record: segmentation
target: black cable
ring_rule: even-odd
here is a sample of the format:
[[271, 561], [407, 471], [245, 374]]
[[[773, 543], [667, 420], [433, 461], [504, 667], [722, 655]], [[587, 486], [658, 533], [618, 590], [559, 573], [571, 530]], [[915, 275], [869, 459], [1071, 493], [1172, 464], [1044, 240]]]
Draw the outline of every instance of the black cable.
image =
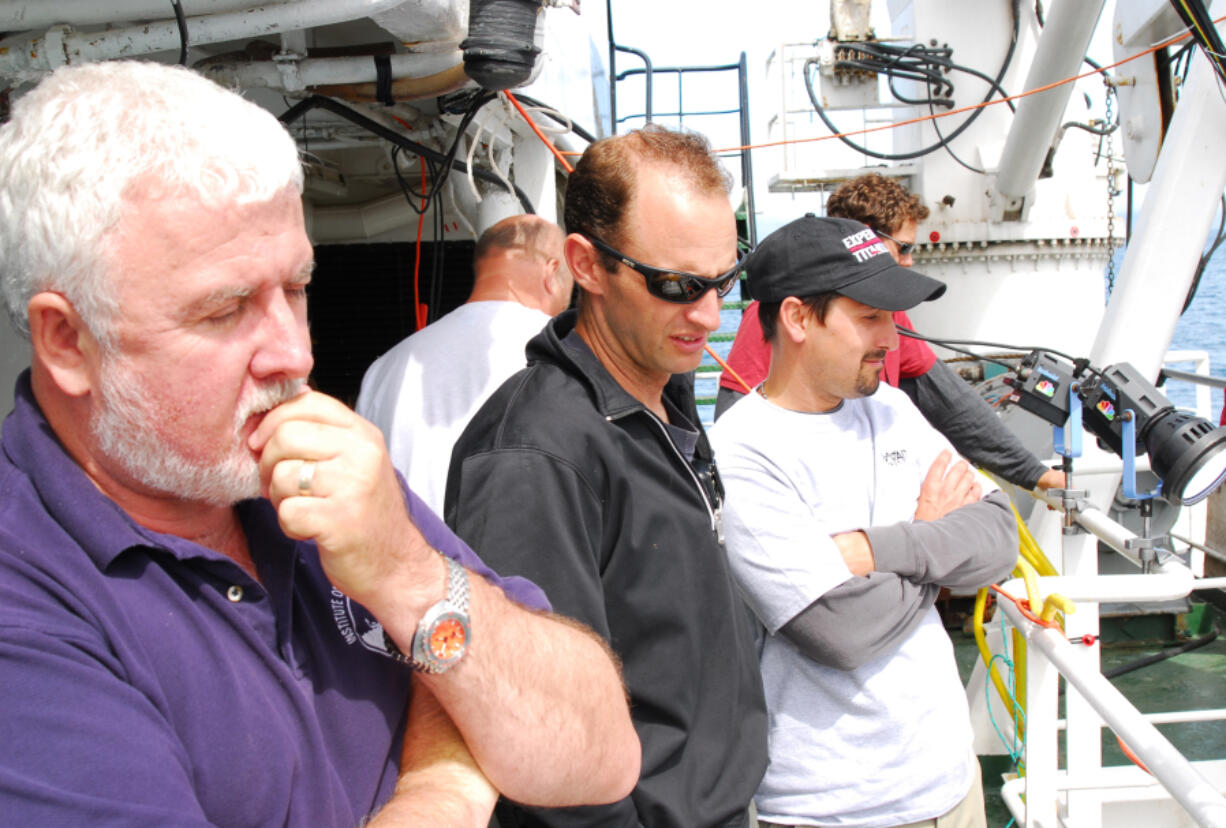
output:
[[1146, 656], [1102, 672], [1103, 677], [1111, 679], [1200, 648], [1212, 643], [1219, 636], [1219, 631], [1215, 628], [1210, 632], [1198, 638], [1186, 642], [1180, 645], [1164, 648], [1160, 652]]
[[[831, 132], [850, 148], [862, 154], [883, 160], [908, 160], [921, 157], [937, 150], [944, 148], [970, 126], [984, 110], [982, 106], [974, 110], [949, 136], [941, 138], [938, 142], [925, 148], [907, 153], [877, 153], [857, 144], [839, 130], [831, 121], [818, 100], [814, 89], [810, 68], [818, 62], [816, 58], [811, 58], [805, 61], [802, 71], [807, 92], [815, 112]], [[987, 104], [995, 94], [1011, 62], [1017, 44], [1019, 23], [1018, 0], [1014, 0], [1010, 5], [1013, 23], [1010, 44], [994, 83], [990, 88], [982, 103]]]
[[1110, 82], [1110, 77], [1106, 70], [1099, 63], [1087, 56], [1083, 57], [1083, 62], [1098, 72], [1104, 79], [1106, 81]]
[[1202, 254], [1192, 280], [1180, 315], [1187, 311], [1196, 295], [1201, 279], [1209, 261], [1217, 250], [1226, 240], [1226, 194], [1220, 200], [1220, 215], [1218, 231], [1214, 240], [1209, 249]]
[[1065, 130], [1069, 128], [1077, 128], [1098, 136], [1105, 136], [1115, 132], [1119, 125], [1118, 121], [1108, 126], [1100, 127], [1095, 127], [1089, 124], [1080, 122], [1070, 121], [1061, 125], [1061, 130]]
[[[442, 188], [446, 183], [463, 137], [479, 109], [495, 97], [491, 94], [482, 94], [472, 99], [457, 129], [457, 133], [440, 164], [427, 160], [427, 172], [430, 178], [429, 188], [423, 188], [423, 193], [414, 192], [401, 173], [398, 159], [401, 146], [394, 147], [392, 154], [393, 167], [397, 180], [411, 209], [420, 216], [433, 207], [431, 228], [432, 236], [429, 295], [426, 302], [428, 311], [427, 324], [438, 319], [442, 301], [443, 270], [445, 255], [444, 233], [445, 229], [442, 201]], [[418, 197], [422, 202], [420, 209], [416, 203]]]
[[894, 83], [896, 78], [894, 73], [887, 74], [887, 84], [890, 91], [895, 99], [903, 103], [911, 105], [927, 105], [931, 108], [934, 105], [944, 106], [947, 109], [952, 107], [954, 101], [950, 98], [938, 98], [914, 99], [905, 95], [895, 88]]
[[1192, 36], [1214, 68], [1219, 80], [1226, 81], [1226, 46], [1221, 39], [1211, 17], [1200, 0], [1170, 0], [1171, 5]]
[[402, 176], [397, 161], [397, 151], [393, 149], [393, 161], [394, 173], [407, 199], [410, 195], [426, 201], [426, 208], [419, 209], [410, 201], [411, 206], [420, 215], [439, 194], [449, 174], [461, 140], [480, 108], [495, 98], [493, 94], [481, 94], [471, 100], [460, 123], [454, 140], [447, 150], [441, 162], [441, 168], [429, 167], [429, 171], [432, 188], [419, 194], [412, 190]]
[[[278, 120], [288, 125], [314, 108], [325, 109], [361, 127], [393, 144], [393, 167], [399, 184], [411, 208], [421, 216], [422, 211], [415, 206], [414, 198], [425, 198], [427, 210], [431, 203], [435, 204], [433, 229], [432, 266], [428, 322], [437, 319], [441, 301], [442, 271], [445, 253], [443, 239], [444, 229], [443, 212], [439, 203], [442, 189], [452, 169], [467, 174], [469, 165], [456, 159], [460, 142], [480, 108], [494, 98], [494, 94], [482, 94], [473, 98], [457, 129], [456, 137], [447, 151], [443, 153], [414, 141], [332, 99], [316, 95], [306, 98], [282, 114]], [[431, 172], [432, 185], [421, 194], [415, 193], [404, 179], [398, 164], [399, 151], [409, 151], [425, 159]], [[526, 193], [512, 182], [505, 182], [494, 173], [474, 167], [471, 173], [474, 177], [509, 188], [519, 201], [527, 214], [535, 214], [535, 210]]]
[[922, 339], [939, 344], [947, 349], [976, 359], [994, 363], [1012, 372], [1017, 371], [1017, 366], [996, 358], [979, 354], [970, 350], [961, 348], [943, 341], [935, 340], [930, 340], [912, 333], [908, 333], [900, 327], [897, 328], [900, 334]]
[[174, 10], [180, 38], [181, 44], [179, 60], [179, 65], [187, 66], [187, 59], [189, 40], [187, 26], [185, 16], [180, 0], [170, 0]]
[[[1186, 80], [1190, 67], [1190, 61], [1195, 49], [1196, 45], [1194, 41], [1189, 40], [1181, 45], [1171, 57], [1172, 71], [1182, 79]], [[1182, 67], [1178, 64], [1183, 63]]]
[[[463, 173], [468, 173], [468, 166], [462, 161], [456, 160], [453, 155], [449, 162], [447, 155], [410, 139], [332, 99], [323, 96], [313, 95], [301, 101], [278, 118], [283, 123], [291, 123], [312, 109], [319, 108], [329, 111], [404, 149], [441, 164], [447, 163], [448, 168]], [[521, 188], [511, 182], [510, 189], [528, 214], [536, 214], [535, 210], [528, 196]], [[471, 173], [475, 178], [507, 188], [507, 184], [495, 174], [486, 170], [474, 168]]]
[[519, 102], [544, 109], [541, 113], [563, 126], [569, 126], [574, 133], [587, 142], [594, 143], [597, 139], [592, 133], [572, 120], [568, 124], [568, 119], [555, 114], [555, 108], [536, 99], [520, 93], [516, 91], [515, 95]]
[[[399, 157], [404, 148], [395, 145], [391, 152], [391, 157], [394, 175], [403, 194], [411, 209], [418, 215], [422, 215], [427, 211], [434, 196], [433, 192], [426, 191], [419, 193], [415, 191], [404, 177], [399, 162]], [[438, 175], [438, 166], [432, 161], [426, 161], [426, 169], [429, 180], [434, 181]], [[422, 206], [417, 206], [420, 201]]]
[[[986, 175], [987, 171], [974, 166], [963, 160], [955, 153], [950, 145], [950, 139], [947, 139], [941, 132], [939, 123], [940, 119], [933, 117], [931, 121], [935, 132], [940, 143], [952, 159], [967, 170], [977, 174]], [[930, 102], [929, 107], [930, 115], [936, 115]]]
[[[948, 48], [936, 49], [923, 48], [928, 63], [942, 67], [947, 71], [954, 70], [970, 74], [986, 82], [1004, 99], [1010, 97], [997, 80], [978, 70], [952, 61], [952, 51]], [[884, 48], [885, 44], [866, 43], [858, 48], [882, 59], [889, 54], [897, 54], [901, 58], [917, 49], [918, 43], [901, 52], [897, 52], [894, 47]], [[933, 73], [933, 81], [946, 87], [946, 94], [952, 94], [953, 84], [939, 77], [938, 73]], [[1006, 100], [1006, 104], [1015, 112], [1015, 104], [1010, 100]], [[918, 80], [926, 80], [926, 78], [912, 78]], [[936, 91], [940, 95], [940, 88]]]
[[[872, 73], [885, 73], [891, 80], [895, 77], [923, 82], [929, 86], [930, 94], [950, 96], [954, 89], [952, 82], [942, 76], [941, 69], [947, 75], [952, 65], [950, 61], [951, 50], [947, 47], [937, 48], [927, 47], [917, 43], [901, 50], [894, 46], [870, 41], [856, 46], [855, 51], [872, 57], [876, 62], [857, 59], [846, 59], [835, 62], [835, 69], [849, 67]], [[947, 106], [953, 106], [950, 100]]]
[[943, 339], [926, 336], [896, 324], [896, 330], [900, 335], [938, 345], [945, 348], [999, 364], [1014, 370], [1014, 366], [973, 352], [955, 347], [955, 345], [961, 345], [997, 348], [1002, 350], [1028, 353], [1036, 351], [1043, 351], [1065, 359], [1076, 366], [1083, 365], [1092, 373], [1101, 376], [1101, 372], [1089, 365], [1087, 360], [1075, 357], [1049, 347], [1019, 346], [995, 342], [957, 339]]
[[[900, 94], [894, 86], [894, 73], [887, 70], [888, 87], [895, 98], [904, 102], [917, 105], [926, 104], [932, 117], [931, 121], [939, 142], [954, 161], [969, 171], [986, 176], [986, 171], [968, 163], [955, 153], [949, 141], [941, 132], [940, 119], [935, 117], [935, 104], [951, 108], [955, 102], [949, 98], [933, 98], [934, 90], [929, 86], [930, 93], [927, 100], [912, 100]], [[972, 74], [986, 81], [1004, 97], [1011, 111], [1015, 111], [1014, 105], [1003, 88], [984, 73], [953, 63], [949, 58], [953, 52], [947, 48], [940, 50], [929, 50], [930, 60], [945, 67], [947, 72], [952, 68]], [[948, 90], [946, 94], [953, 95], [953, 86], [947, 81], [942, 81]], [[914, 45], [898, 55], [900, 59], [915, 49]], [[945, 57], [942, 61], [935, 56], [938, 51]], [[938, 87], [934, 94], [940, 94], [942, 90]]]

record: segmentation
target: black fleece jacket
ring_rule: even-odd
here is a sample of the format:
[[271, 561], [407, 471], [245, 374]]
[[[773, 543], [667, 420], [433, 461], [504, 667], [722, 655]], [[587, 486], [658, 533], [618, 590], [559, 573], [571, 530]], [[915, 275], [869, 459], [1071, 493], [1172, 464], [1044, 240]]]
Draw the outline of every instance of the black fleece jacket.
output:
[[[572, 310], [552, 320], [527, 346], [528, 367], [508, 380], [477, 413], [455, 446], [449, 471], [445, 511], [447, 523], [500, 574], [527, 576], [545, 590], [556, 612], [584, 621], [606, 639], [622, 661], [631, 700], [631, 711], [643, 748], [642, 776], [630, 798], [608, 806], [546, 810], [499, 806], [501, 825], [685, 828], [747, 825], [746, 810], [766, 766], [766, 719], [751, 617], [732, 580], [722, 543], [719, 512], [723, 493], [701, 425], [691, 461], [678, 450], [665, 424], [618, 385], [573, 330], [577, 316]], [[664, 391], [669, 410], [698, 423], [693, 395], [684, 377], [676, 376]]]

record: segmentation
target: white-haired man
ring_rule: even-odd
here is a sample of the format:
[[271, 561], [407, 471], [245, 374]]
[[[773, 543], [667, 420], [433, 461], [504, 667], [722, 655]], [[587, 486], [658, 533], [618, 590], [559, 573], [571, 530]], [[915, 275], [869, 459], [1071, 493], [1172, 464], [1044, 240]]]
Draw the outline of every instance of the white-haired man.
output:
[[402, 341], [374, 362], [365, 374], [355, 409], [382, 429], [394, 464], [404, 475], [413, 491], [437, 514], [442, 515], [448, 467], [455, 442], [479, 407], [506, 379], [526, 365], [524, 346], [549, 320], [569, 306], [573, 282], [564, 260], [562, 231], [556, 224], [533, 215], [518, 215], [501, 220], [482, 233], [473, 251], [474, 287], [465, 304]]
[[398, 792], [381, 817], [409, 823], [485, 824], [496, 789], [541, 803], [606, 801], [624, 795], [637, 775], [639, 752], [616, 669], [594, 636], [520, 604], [542, 608], [539, 592], [528, 582], [499, 579], [400, 485], [376, 429], [335, 400], [303, 388], [312, 364], [304, 301], [313, 258], [300, 203], [301, 172], [294, 143], [270, 114], [185, 69], [119, 61], [61, 69], [17, 101], [0, 137], [0, 281], [10, 316], [31, 338], [32, 358], [0, 440], [0, 731], [0, 812], [12, 824], [355, 825]]

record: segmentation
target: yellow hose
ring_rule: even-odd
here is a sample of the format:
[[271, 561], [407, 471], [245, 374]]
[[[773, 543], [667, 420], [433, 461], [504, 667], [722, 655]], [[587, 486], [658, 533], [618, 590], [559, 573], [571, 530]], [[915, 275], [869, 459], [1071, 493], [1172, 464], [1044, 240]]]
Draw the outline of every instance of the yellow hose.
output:
[[986, 636], [983, 622], [988, 592], [987, 587], [977, 591], [973, 619], [973, 633], [981, 656], [987, 669], [989, 677], [1006, 707], [1015, 726], [1019, 739], [1023, 736], [1024, 723], [1017, 704], [992, 660], [992, 655], [986, 641]]

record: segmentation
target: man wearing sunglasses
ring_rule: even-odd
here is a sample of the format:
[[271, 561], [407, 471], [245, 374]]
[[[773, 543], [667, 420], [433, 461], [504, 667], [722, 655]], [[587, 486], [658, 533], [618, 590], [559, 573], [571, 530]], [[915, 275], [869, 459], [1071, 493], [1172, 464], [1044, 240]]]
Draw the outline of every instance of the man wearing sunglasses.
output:
[[501, 387], [471, 421], [452, 455], [445, 506], [446, 521], [502, 572], [531, 577], [544, 588], [557, 612], [572, 616], [601, 633], [622, 661], [643, 754], [640, 781], [630, 797], [611, 806], [546, 812], [499, 804], [501, 826], [604, 826], [690, 828], [747, 826], [747, 807], [766, 767], [765, 713], [750, 614], [734, 586], [722, 545], [723, 492], [685, 374], [698, 366], [709, 333], [718, 328], [721, 299], [740, 273], [734, 217], [727, 196], [727, 178], [700, 137], [650, 127], [589, 146], [570, 178], [565, 199], [565, 255], [579, 292], [578, 309], [558, 316], [528, 345], [528, 367]]
[[[932, 425], [947, 437], [965, 458], [1026, 489], [1064, 486], [1063, 472], [1045, 467], [999, 419], [994, 411], [921, 340], [901, 336], [899, 347], [886, 356], [883, 379], [905, 391]], [[899, 266], [911, 267], [918, 223], [928, 218], [929, 211], [919, 198], [892, 180], [873, 172], [844, 183], [826, 201], [827, 216], [853, 219], [873, 228]], [[728, 360], [730, 367], [753, 388], [765, 378], [770, 364], [770, 349], [762, 337], [755, 304], [746, 309]], [[727, 371], [720, 382], [717, 418], [748, 390]], [[901, 329], [915, 329], [904, 310], [893, 314], [894, 321]]]

